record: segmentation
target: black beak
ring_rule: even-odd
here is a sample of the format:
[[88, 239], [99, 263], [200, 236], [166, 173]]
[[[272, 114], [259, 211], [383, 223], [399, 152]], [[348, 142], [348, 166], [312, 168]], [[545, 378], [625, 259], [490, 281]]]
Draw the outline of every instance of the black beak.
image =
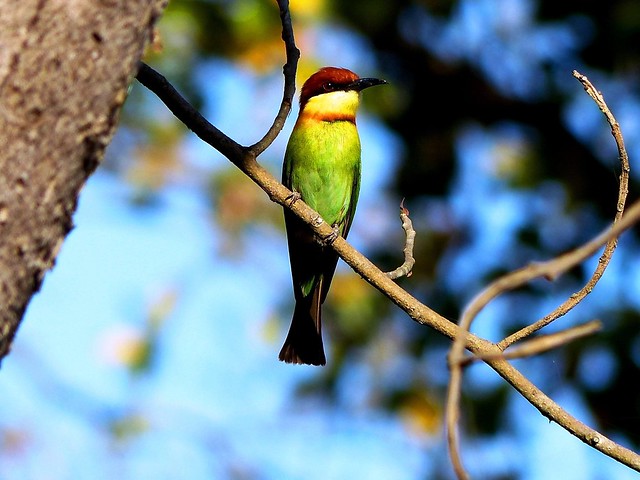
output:
[[370, 87], [383, 84], [387, 84], [388, 82], [384, 80], [380, 79], [372, 78], [361, 78], [348, 85], [348, 90], [354, 90], [358, 92]]

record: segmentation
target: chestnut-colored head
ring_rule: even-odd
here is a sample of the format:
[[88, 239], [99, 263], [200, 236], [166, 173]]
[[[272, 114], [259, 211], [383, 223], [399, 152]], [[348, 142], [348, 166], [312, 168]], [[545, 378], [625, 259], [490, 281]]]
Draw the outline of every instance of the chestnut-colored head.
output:
[[[311, 99], [336, 92], [347, 93], [351, 91], [351, 95], [327, 95], [327, 101], [320, 102], [311, 114], [315, 116], [324, 113], [330, 115], [344, 109], [343, 113], [355, 115], [358, 99], [358, 93], [364, 89], [373, 86], [388, 83], [384, 80], [372, 78], [361, 78], [356, 74], [348, 69], [335, 67], [323, 67], [311, 76], [303, 85], [300, 96], [300, 106], [301, 112]], [[329, 97], [334, 97], [335, 101], [331, 101]]]
[[388, 82], [375, 78], [361, 78], [352, 71], [345, 68], [331, 67], [323, 67], [307, 79], [300, 92], [300, 108], [304, 107], [308, 100], [312, 97], [326, 93], [338, 91], [346, 91], [353, 90], [358, 92], [374, 85], [380, 85]]

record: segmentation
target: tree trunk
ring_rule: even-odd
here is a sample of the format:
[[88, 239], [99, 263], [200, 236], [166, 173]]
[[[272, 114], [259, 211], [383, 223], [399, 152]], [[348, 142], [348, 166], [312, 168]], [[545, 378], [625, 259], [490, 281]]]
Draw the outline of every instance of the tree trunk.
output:
[[[46, 271], [52, 267], [61, 244], [71, 228], [79, 192], [90, 174], [96, 169], [115, 130], [119, 111], [155, 22], [165, 5], [165, 0], [2, 0], [0, 4], [0, 361], [6, 356], [30, 298], [39, 288]], [[69, 292], [71, 302], [75, 293]]]

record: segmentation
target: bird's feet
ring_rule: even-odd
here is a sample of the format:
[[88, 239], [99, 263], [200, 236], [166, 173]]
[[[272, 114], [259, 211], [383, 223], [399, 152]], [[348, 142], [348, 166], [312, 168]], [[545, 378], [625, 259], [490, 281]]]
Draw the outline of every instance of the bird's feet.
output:
[[338, 226], [333, 226], [332, 228], [332, 232], [326, 236], [319, 238], [318, 241], [322, 246], [329, 246], [333, 244], [340, 234], [340, 232]]
[[295, 191], [293, 191], [291, 195], [290, 195], [284, 200], [290, 205], [288, 206], [293, 206], [297, 201], [301, 199], [301, 194]]

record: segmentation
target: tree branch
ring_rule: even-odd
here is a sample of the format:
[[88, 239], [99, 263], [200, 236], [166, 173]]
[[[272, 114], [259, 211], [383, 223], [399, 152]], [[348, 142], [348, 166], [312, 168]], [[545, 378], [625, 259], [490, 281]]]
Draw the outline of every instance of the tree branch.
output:
[[285, 45], [287, 61], [283, 68], [284, 82], [284, 88], [283, 99], [278, 113], [270, 129], [260, 141], [248, 148], [252, 154], [257, 157], [272, 143], [282, 130], [287, 117], [291, 110], [292, 103], [295, 92], [295, 80], [297, 68], [297, 63], [300, 56], [300, 52], [295, 43], [294, 35], [290, 13], [288, 6], [288, 0], [278, 0], [280, 15], [282, 26], [282, 39]]
[[484, 355], [468, 356], [460, 361], [460, 365], [464, 367], [470, 363], [478, 361], [483, 361], [496, 358], [502, 358], [506, 360], [510, 360], [528, 357], [540, 354], [567, 344], [573, 341], [595, 333], [602, 329], [602, 322], [598, 320], [594, 320], [551, 334], [538, 336], [534, 338], [520, 343], [497, 356], [488, 356]]
[[[459, 339], [462, 345], [474, 354], [488, 356], [486, 362], [546, 417], [560, 425], [572, 434], [609, 456], [635, 469], [640, 471], [640, 456], [612, 441], [571, 416], [536, 387], [516, 369], [500, 356], [503, 352], [495, 344], [469, 333], [422, 303], [401, 288], [364, 256], [348, 244], [344, 238], [338, 237], [330, 246], [351, 268], [403, 310], [416, 322], [430, 327], [451, 339]], [[293, 193], [274, 178], [269, 172], [256, 162], [256, 158], [273, 140], [281, 128], [280, 122], [291, 104], [291, 87], [297, 62], [296, 49], [292, 35], [285, 35], [291, 28], [289, 15], [281, 13], [288, 8], [288, 1], [280, 0], [281, 18], [283, 25], [283, 39], [287, 47], [287, 64], [284, 69], [286, 86], [280, 110], [269, 132], [258, 142], [250, 147], [239, 146], [207, 122], [199, 119], [196, 125], [186, 124], [204, 140], [224, 155], [259, 186], [275, 202], [290, 210], [310, 227], [319, 238], [329, 238], [333, 233], [332, 227], [325, 222], [320, 215], [300, 200], [295, 202], [288, 201]], [[147, 82], [149, 87], [162, 100], [171, 104], [170, 109], [180, 120], [189, 121], [192, 109], [186, 106], [184, 101], [173, 101], [178, 94], [173, 88], [169, 89], [164, 82]]]
[[[617, 207], [613, 225], [607, 230], [583, 246], [549, 261], [532, 264], [499, 278], [474, 297], [465, 309], [460, 320], [460, 326], [463, 332], [469, 332], [471, 324], [480, 311], [493, 299], [505, 292], [517, 288], [535, 278], [542, 277], [553, 279], [592, 255], [606, 243], [605, 250], [599, 260], [596, 270], [586, 285], [578, 292], [573, 294], [555, 310], [541, 320], [517, 332], [497, 344], [500, 351], [517, 341], [544, 327], [576, 306], [589, 294], [603, 274], [610, 261], [617, 244], [617, 238], [621, 233], [640, 219], [640, 201], [623, 217], [628, 188], [628, 178], [630, 169], [622, 135], [618, 124], [601, 95], [584, 75], [574, 71], [573, 75], [579, 80], [604, 114], [611, 128], [619, 153], [622, 169]], [[455, 339], [450, 351], [449, 364], [451, 374], [445, 411], [449, 449], [455, 471], [459, 478], [467, 478], [458, 447], [457, 428], [462, 377], [462, 366], [467, 362], [464, 356], [465, 340], [464, 333]], [[635, 462], [640, 465], [636, 454]], [[483, 355], [484, 359], [490, 358]]]
[[[552, 312], [538, 321], [518, 331], [501, 341], [499, 345], [503, 349], [548, 325], [571, 310], [591, 292], [606, 270], [617, 245], [617, 237], [613, 236], [608, 241], [592, 276], [583, 288], [573, 294]], [[623, 137], [618, 123], [608, 107], [602, 95], [592, 84], [587, 77], [574, 70], [572, 75], [581, 82], [586, 92], [595, 102], [605, 117], [610, 126], [612, 135], [617, 146], [621, 168], [619, 191], [614, 222], [618, 222], [623, 215], [627, 198], [630, 167]]]
[[165, 77], [143, 62], [141, 61], [136, 78], [140, 83], [158, 96], [174, 115], [206, 143], [212, 146], [229, 159], [242, 157], [244, 148], [214, 126], [199, 113], [187, 100], [183, 98]]

